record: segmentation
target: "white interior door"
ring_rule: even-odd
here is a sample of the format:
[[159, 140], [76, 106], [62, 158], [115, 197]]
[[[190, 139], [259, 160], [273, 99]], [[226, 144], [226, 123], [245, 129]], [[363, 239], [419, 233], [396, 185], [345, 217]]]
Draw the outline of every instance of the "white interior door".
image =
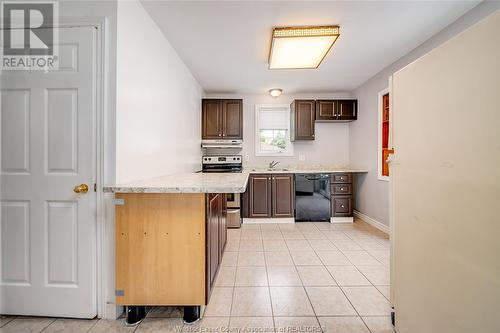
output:
[[[9, 314], [93, 318], [96, 314], [96, 195], [94, 188], [96, 173], [95, 79], [96, 49], [95, 28], [89, 27], [59, 28], [60, 68], [50, 71], [2, 72], [1, 79], [1, 259], [0, 313]], [[88, 184], [88, 193], [74, 193], [74, 187], [80, 184]]]
[[500, 332], [500, 224], [498, 210], [500, 199], [500, 11], [486, 18], [393, 75], [392, 92], [394, 161], [391, 165], [391, 176], [393, 207], [392, 219], [394, 252], [393, 263], [393, 287], [397, 329], [399, 333], [495, 333]]

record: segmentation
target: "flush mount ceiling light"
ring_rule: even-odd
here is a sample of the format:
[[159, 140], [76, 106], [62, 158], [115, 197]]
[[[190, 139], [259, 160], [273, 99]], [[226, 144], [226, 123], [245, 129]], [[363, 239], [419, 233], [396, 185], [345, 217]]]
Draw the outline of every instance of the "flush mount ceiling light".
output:
[[282, 93], [282, 89], [276, 88], [274, 88], [269, 90], [269, 94], [273, 97], [279, 97]]
[[307, 26], [305, 27], [278, 27], [273, 29], [271, 48], [269, 58], [269, 69], [317, 69], [339, 36], [340, 34], [339, 26]]

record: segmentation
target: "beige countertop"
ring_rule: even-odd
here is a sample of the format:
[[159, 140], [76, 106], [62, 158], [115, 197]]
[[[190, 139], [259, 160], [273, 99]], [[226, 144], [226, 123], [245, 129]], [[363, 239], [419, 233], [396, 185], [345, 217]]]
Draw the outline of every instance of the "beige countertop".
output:
[[246, 190], [248, 179], [248, 173], [244, 172], [242, 173], [183, 173], [163, 176], [139, 181], [126, 184], [121, 184], [113, 186], [106, 186], [103, 188], [104, 192], [119, 193], [242, 193]]
[[353, 169], [342, 167], [314, 166], [303, 166], [299, 167], [291, 167], [277, 168], [270, 170], [264, 167], [246, 167], [242, 173], [181, 173], [142, 180], [124, 184], [120, 184], [112, 186], [104, 186], [103, 191], [109, 193], [241, 193], [245, 192], [247, 186], [249, 174], [256, 174], [260, 173], [271, 174], [310, 173], [363, 173], [367, 170]]
[[339, 167], [331, 166], [333, 167], [325, 166], [315, 166], [311, 167], [303, 166], [297, 167], [278, 167], [271, 169], [264, 167], [249, 167], [244, 169], [245, 172], [252, 173], [279, 173], [283, 174], [292, 173], [350, 173], [365, 173], [369, 171], [360, 169], [352, 169], [344, 167]]

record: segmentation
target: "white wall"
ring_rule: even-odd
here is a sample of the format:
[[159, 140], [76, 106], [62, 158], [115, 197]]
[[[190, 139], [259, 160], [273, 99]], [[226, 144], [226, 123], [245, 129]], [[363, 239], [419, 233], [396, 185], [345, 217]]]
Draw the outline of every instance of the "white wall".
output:
[[[120, 1], [117, 6], [115, 1], [103, 1], [102, 4], [114, 4], [115, 14], [111, 21], [112, 37], [107, 45], [111, 48], [112, 71], [109, 78], [113, 86], [107, 120], [109, 125], [106, 129], [106, 139], [105, 184], [113, 184], [182, 171], [196, 170], [199, 164], [201, 155], [200, 144], [200, 102], [202, 90], [187, 68], [138, 1]], [[122, 308], [115, 306], [114, 237], [114, 206], [112, 202], [113, 194], [105, 194], [104, 218], [105, 224], [103, 250], [102, 292], [106, 304], [102, 306], [101, 316], [106, 319], [114, 319], [121, 314]], [[100, 9], [99, 5], [90, 4], [91, 8]], [[116, 122], [115, 119], [115, 100], [116, 102]], [[97, 16], [105, 14], [101, 11]]]
[[358, 177], [355, 204], [357, 210], [384, 224], [389, 226], [389, 182], [378, 180], [377, 176], [378, 158], [378, 93], [388, 87], [388, 80], [393, 73], [407, 65], [480, 20], [500, 7], [500, 2], [483, 2], [414, 50], [380, 72], [357, 89], [353, 94], [358, 100], [359, 115], [358, 120], [350, 124], [349, 133], [349, 154], [351, 167], [368, 169], [369, 173]]
[[119, 1], [118, 6], [117, 71], [117, 109], [116, 132], [116, 182], [121, 183], [178, 172], [194, 171], [198, 168], [201, 159], [200, 138], [200, 104], [202, 89], [160, 30], [138, 1]]
[[[277, 98], [273, 98], [267, 94], [257, 95], [230, 95], [210, 94], [205, 97], [214, 98], [243, 98], [243, 116], [244, 114], [243, 124], [244, 142], [243, 149], [237, 154], [248, 155], [250, 161], [244, 161], [244, 165], [264, 165], [273, 160], [280, 161], [280, 166], [307, 164], [316, 164], [349, 165], [349, 127], [348, 123], [316, 123], [315, 141], [298, 141], [294, 142], [294, 156], [288, 157], [264, 157], [255, 155], [255, 104], [290, 104], [294, 99], [347, 98], [351, 95], [347, 93], [337, 93], [335, 94], [283, 95]], [[305, 155], [305, 161], [299, 161], [299, 155]]]

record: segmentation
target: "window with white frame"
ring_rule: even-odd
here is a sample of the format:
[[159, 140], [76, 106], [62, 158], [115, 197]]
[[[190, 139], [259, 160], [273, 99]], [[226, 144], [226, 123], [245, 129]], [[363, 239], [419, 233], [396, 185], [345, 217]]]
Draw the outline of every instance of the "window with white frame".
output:
[[293, 156], [293, 146], [290, 140], [290, 109], [289, 105], [255, 105], [255, 152], [257, 156]]

